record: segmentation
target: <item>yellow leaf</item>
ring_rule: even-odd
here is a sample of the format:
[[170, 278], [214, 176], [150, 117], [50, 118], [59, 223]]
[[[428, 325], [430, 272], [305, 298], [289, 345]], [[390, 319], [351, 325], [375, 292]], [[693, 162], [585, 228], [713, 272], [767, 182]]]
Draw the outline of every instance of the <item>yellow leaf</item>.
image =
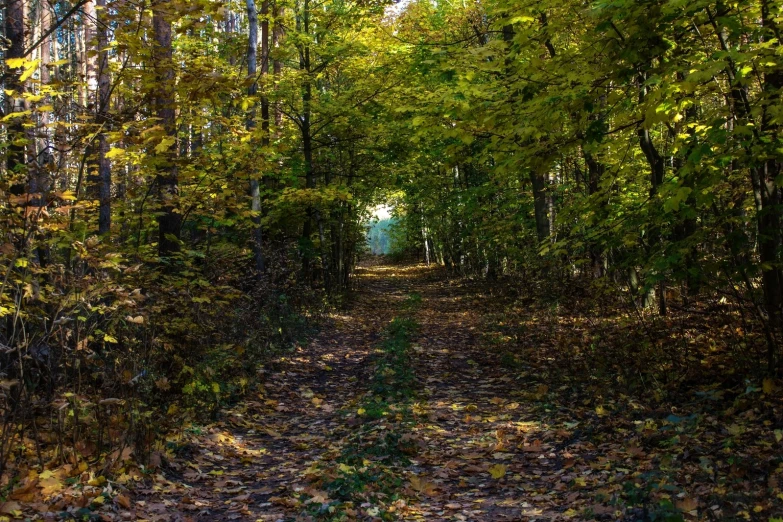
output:
[[125, 153], [125, 149], [112, 147], [105, 155], [105, 158], [110, 159], [123, 156]]
[[[100, 476], [93, 478], [88, 481], [88, 485], [95, 487], [97, 487], [101, 486], [106, 483], [106, 478], [103, 476]], [[118, 451], [114, 452], [119, 454], [119, 450], [116, 450]]]
[[31, 114], [31, 110], [26, 110], [22, 111], [12, 112], [3, 117], [0, 121], [7, 121], [15, 118], [19, 118], [27, 116]]
[[505, 476], [507, 472], [507, 466], [502, 464], [496, 464], [489, 467], [488, 470], [493, 479], [499, 480]]
[[41, 480], [38, 485], [41, 489], [42, 495], [47, 496], [55, 493], [60, 491], [63, 487], [62, 482], [57, 477], [52, 477]]
[[25, 70], [18, 80], [21, 82], [23, 82], [33, 75], [35, 71], [40, 60], [34, 60], [25, 65]]
[[360, 416], [365, 414], [366, 412], [367, 411], [363, 408], [359, 408], [357, 411], [357, 414], [360, 415]]
[[676, 507], [681, 510], [685, 512], [689, 512], [697, 510], [699, 505], [698, 501], [692, 498], [686, 498], [676, 502]]
[[435, 485], [425, 479], [415, 475], [410, 477], [410, 485], [413, 490], [427, 495], [431, 495], [435, 493]]
[[104, 334], [104, 341], [110, 343], [118, 343], [118, 340], [114, 337], [110, 335], [106, 334], [105, 336]]
[[5, 61], [6, 65], [10, 68], [18, 68], [23, 66], [28, 61], [24, 58], [7, 58]]
[[598, 405], [595, 410], [598, 415], [601, 416], [607, 415], [608, 412], [607, 411], [604, 407], [603, 405]]
[[217, 383], [212, 383], [212, 391], [217, 394], [220, 393], [220, 385]]
[[767, 378], [763, 380], [763, 384], [762, 386], [764, 394], [768, 394], [766, 395], [772, 394], [775, 390], [775, 384], [774, 380], [770, 378]]

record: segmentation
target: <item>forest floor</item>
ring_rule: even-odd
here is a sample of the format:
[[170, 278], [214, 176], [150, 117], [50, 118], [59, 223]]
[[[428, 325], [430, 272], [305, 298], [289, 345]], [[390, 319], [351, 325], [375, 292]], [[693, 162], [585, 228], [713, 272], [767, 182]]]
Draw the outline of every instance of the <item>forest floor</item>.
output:
[[[539, 415], [529, 410], [523, 397], [525, 386], [500, 365], [499, 355], [482, 344], [482, 314], [492, 307], [491, 299], [462, 281], [446, 279], [440, 271], [419, 266], [376, 266], [358, 270], [357, 289], [345, 310], [331, 317], [331, 323], [301, 349], [270, 367], [264, 393], [224, 413], [223, 420], [191, 435], [187, 454], [171, 464], [180, 472], [162, 473], [151, 488], [136, 490], [127, 518], [157, 520], [290, 520], [391, 517], [409, 520], [519, 520], [521, 516], [546, 519], [561, 518], [581, 495], [578, 491], [554, 490], [557, 484], [568, 484], [573, 456], [546, 435]], [[408, 415], [383, 415], [375, 419], [362, 408], [373, 377], [375, 357], [390, 321], [402, 313], [411, 299], [415, 302], [409, 314], [417, 324], [407, 356], [416, 378]], [[358, 466], [343, 463], [347, 449], [355, 446], [356, 435], [371, 440]], [[405, 406], [390, 404], [393, 413]], [[378, 477], [390, 473], [392, 481]]]
[[222, 412], [215, 424], [191, 427], [176, 440], [176, 456], [164, 458], [158, 470], [141, 483], [118, 486], [103, 506], [93, 506], [101, 520], [195, 521], [402, 520], [451, 521], [560, 520], [781, 520], [780, 464], [780, 402], [770, 390], [752, 390], [711, 403], [712, 395], [684, 405], [648, 408], [626, 395], [596, 403], [580, 384], [547, 383], [547, 378], [494, 345], [490, 331], [508, 304], [470, 281], [448, 278], [441, 270], [419, 266], [375, 266], [359, 269], [352, 299], [306, 344], [264, 367], [264, 387], [236, 406]]

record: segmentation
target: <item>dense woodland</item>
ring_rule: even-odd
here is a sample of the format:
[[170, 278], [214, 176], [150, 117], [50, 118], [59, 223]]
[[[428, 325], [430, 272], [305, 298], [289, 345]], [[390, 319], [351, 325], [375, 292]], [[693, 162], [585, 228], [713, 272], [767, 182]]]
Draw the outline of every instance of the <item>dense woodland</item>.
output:
[[[61, 490], [39, 486], [68, 465], [67, 476], [94, 473], [86, 482], [131, 474], [130, 460], [150, 471], [176, 458], [165, 437], [215, 420], [286, 372], [277, 366], [361, 297], [361, 267], [371, 252], [389, 252], [396, 262], [419, 263], [446, 282], [462, 281], [490, 299], [476, 342], [495, 350], [504, 369], [540, 377], [527, 399], [558, 411], [585, 407], [598, 424], [624, 400], [677, 420], [694, 392], [728, 419], [750, 410], [742, 422], [716, 421], [733, 436], [766, 441], [755, 472], [764, 474], [761, 486], [744, 475], [752, 502], [712, 475], [728, 500], [666, 500], [654, 486], [612, 505], [628, 520], [735, 519], [768, 521], [782, 514], [777, 479], [783, 424], [779, 385], [783, 356], [783, 5], [779, 0], [472, 0], [464, 2], [341, 0], [5, 0], [3, 6], [0, 202], [0, 498], [14, 503], [2, 516], [19, 517], [34, 496], [11, 494], [18, 486], [46, 497]], [[423, 306], [412, 279], [399, 321], [388, 328], [389, 369], [413, 346], [415, 310]], [[403, 508], [358, 507], [360, 500], [331, 504], [316, 491], [302, 509], [314, 517], [395, 518]], [[608, 511], [568, 509], [579, 502], [560, 499], [557, 517], [612, 518]], [[392, 206], [394, 218], [367, 235], [375, 208]], [[130, 509], [130, 497], [103, 489], [108, 504]], [[409, 493], [425, 497], [439, 488], [417, 479]], [[506, 468], [490, 468], [493, 480], [505, 480]], [[103, 505], [79, 505], [88, 519]], [[313, 514], [313, 498], [322, 506], [342, 507]], [[728, 477], [743, 465], [727, 461]], [[712, 455], [700, 445], [688, 455]], [[498, 512], [473, 519], [501, 520]], [[554, 397], [572, 385], [575, 395]]]

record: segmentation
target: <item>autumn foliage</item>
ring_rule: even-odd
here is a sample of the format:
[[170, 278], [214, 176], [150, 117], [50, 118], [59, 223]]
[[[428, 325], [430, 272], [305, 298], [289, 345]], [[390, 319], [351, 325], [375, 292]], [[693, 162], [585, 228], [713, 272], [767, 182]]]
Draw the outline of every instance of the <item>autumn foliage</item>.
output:
[[[780, 514], [781, 370], [783, 366], [783, 75], [780, 2], [483, 0], [465, 3], [280, 0], [225, 2], [214, 0], [8, 0], [3, 7], [0, 197], [0, 498], [4, 517], [28, 516], [30, 506], [78, 517], [164, 515], [135, 502], [157, 504], [154, 484], [179, 495], [183, 483], [218, 480], [187, 458], [212, 443], [226, 451], [229, 472], [245, 465], [238, 440], [258, 427], [226, 416], [271, 416], [276, 450], [294, 462], [303, 434], [282, 435], [288, 422], [317, 430], [329, 459], [307, 454], [280, 490], [248, 492], [232, 513], [250, 517], [251, 499], [282, 509], [274, 514], [322, 519], [433, 517], [492, 520], [510, 516], [645, 520], [744, 518], [770, 520]], [[499, 500], [515, 486], [538, 503], [521, 511]], [[469, 488], [491, 490], [482, 513], [471, 513]], [[460, 447], [450, 451], [439, 437], [447, 417]], [[317, 411], [313, 418], [294, 419], [286, 398]], [[347, 371], [349, 393], [325, 366]], [[377, 209], [392, 209], [390, 221], [372, 226]], [[356, 358], [356, 364], [323, 362], [334, 353]], [[483, 450], [469, 450], [474, 427]], [[329, 328], [346, 346], [330, 347]], [[474, 413], [495, 432], [474, 426]], [[370, 249], [391, 257], [368, 260]], [[202, 502], [186, 495], [179, 507]], [[239, 487], [224, 477], [221, 491]], [[480, 393], [483, 378], [492, 396]]]

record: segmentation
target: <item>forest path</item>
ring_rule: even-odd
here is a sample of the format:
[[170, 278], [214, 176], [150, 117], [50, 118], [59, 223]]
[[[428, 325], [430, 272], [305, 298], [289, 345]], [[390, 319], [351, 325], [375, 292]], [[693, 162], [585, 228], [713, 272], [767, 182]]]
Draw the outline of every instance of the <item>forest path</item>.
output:
[[490, 339], [484, 333], [490, 315], [502, 311], [502, 302], [486, 292], [487, 288], [461, 279], [447, 279], [434, 274], [419, 286], [423, 304], [416, 318], [421, 326], [413, 360], [419, 381], [417, 417], [413, 432], [422, 449], [411, 461], [405, 520], [449, 521], [572, 520], [577, 513], [569, 508], [582, 496], [567, 486], [575, 476], [568, 470], [574, 463], [573, 455], [565, 451], [567, 432], [555, 433], [545, 421], [553, 420], [551, 412], [539, 410], [534, 403], [542, 391], [539, 384], [531, 380], [520, 380], [520, 373], [504, 362], [500, 351], [493, 349]]
[[273, 362], [263, 371], [266, 375], [263, 392], [224, 412], [218, 423], [188, 432], [189, 443], [163, 474], [158, 474], [152, 487], [138, 490], [125, 518], [174, 521], [207, 520], [289, 520], [297, 518], [303, 507], [294, 499], [308, 487], [307, 469], [319, 462], [335, 458], [357, 421], [345, 416], [345, 411], [356, 410], [356, 398], [367, 390], [367, 380], [372, 369], [368, 359], [380, 341], [383, 331], [422, 272], [415, 267], [396, 267], [376, 266], [357, 271], [357, 288], [345, 310], [331, 314], [319, 333], [305, 345]]
[[[131, 511], [134, 519], [182, 521], [199, 520], [287, 521], [300, 520], [467, 520], [478, 521], [567, 519], [576, 513], [562, 514], [580, 493], [568, 491], [570, 454], [554, 449], [551, 433], [543, 431], [540, 415], [529, 409], [525, 398], [530, 392], [501, 363], [499, 355], [485, 345], [482, 334], [483, 314], [497, 306], [497, 302], [466, 282], [445, 277], [441, 271], [420, 266], [375, 266], [358, 270], [358, 288], [345, 310], [335, 315], [307, 345], [269, 366], [264, 392], [223, 413], [221, 421], [191, 434], [187, 448], [148, 489], [137, 491]], [[391, 320], [403, 312], [418, 322], [406, 356], [416, 376], [408, 406], [391, 406], [391, 415], [373, 421], [363, 414], [362, 401], [370, 387], [376, 354]], [[357, 439], [370, 450], [355, 463], [342, 457]], [[394, 452], [399, 453], [393, 463], [379, 467]], [[420, 303], [405, 312], [412, 295]], [[389, 440], [391, 435], [394, 447], [373, 444]]]

